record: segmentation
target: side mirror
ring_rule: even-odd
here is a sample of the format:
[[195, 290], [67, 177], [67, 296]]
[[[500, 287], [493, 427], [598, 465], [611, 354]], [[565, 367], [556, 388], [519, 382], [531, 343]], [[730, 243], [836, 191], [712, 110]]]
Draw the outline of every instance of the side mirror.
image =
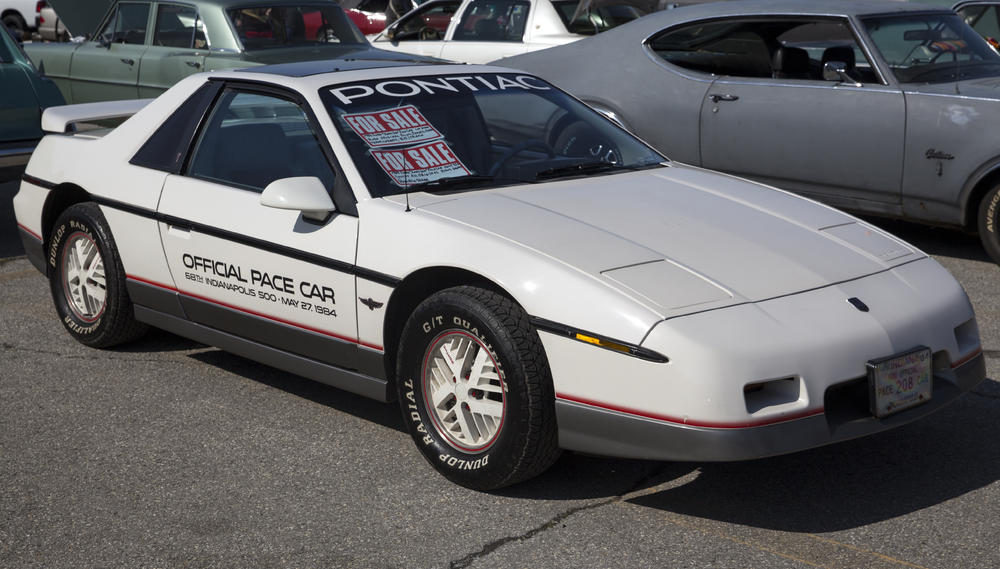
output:
[[397, 36], [397, 26], [394, 24], [385, 29], [385, 37], [391, 42], [396, 42]]
[[856, 87], [860, 87], [863, 85], [848, 74], [846, 70], [847, 66], [845, 62], [835, 61], [828, 61], [824, 64], [823, 71], [823, 79], [827, 81], [834, 81], [849, 84]]
[[278, 209], [293, 210], [300, 210], [305, 219], [321, 223], [325, 221], [336, 208], [320, 178], [311, 177], [293, 177], [276, 180], [270, 183], [264, 190], [260, 198], [261, 205]]

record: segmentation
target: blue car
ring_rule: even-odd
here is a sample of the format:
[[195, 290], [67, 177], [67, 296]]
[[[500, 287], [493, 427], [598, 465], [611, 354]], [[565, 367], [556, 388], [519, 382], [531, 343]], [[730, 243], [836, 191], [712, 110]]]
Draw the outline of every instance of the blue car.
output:
[[54, 83], [40, 74], [6, 27], [0, 25], [0, 101], [0, 183], [14, 178], [27, 162], [28, 158], [42, 135], [40, 120], [42, 111], [47, 107], [66, 104], [64, 98]]

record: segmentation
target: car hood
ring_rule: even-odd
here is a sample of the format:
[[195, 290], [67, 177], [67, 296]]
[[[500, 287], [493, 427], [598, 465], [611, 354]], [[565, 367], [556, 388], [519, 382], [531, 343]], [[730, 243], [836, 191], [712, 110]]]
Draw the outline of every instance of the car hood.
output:
[[81, 35], [95, 32], [97, 27], [113, 0], [48, 0], [49, 4], [52, 6], [67, 29], [71, 30], [73, 34]]
[[615, 287], [665, 317], [730, 304], [768, 299], [863, 277], [924, 256], [920, 251], [857, 219], [798, 196], [743, 180], [691, 167], [677, 165], [639, 172], [441, 196], [419, 209], [495, 234], [582, 271]]

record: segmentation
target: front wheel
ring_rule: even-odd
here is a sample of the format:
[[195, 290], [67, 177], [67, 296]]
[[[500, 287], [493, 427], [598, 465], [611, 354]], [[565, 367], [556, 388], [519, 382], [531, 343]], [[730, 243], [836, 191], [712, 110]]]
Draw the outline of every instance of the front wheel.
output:
[[98, 206], [93, 203], [81, 203], [72, 206], [63, 212], [52, 229], [49, 247], [49, 273], [51, 294], [58, 314], [67, 331], [78, 341], [88, 346], [101, 348], [114, 346], [137, 338], [145, 332], [146, 326], [134, 320], [133, 306], [125, 289], [125, 275], [112, 235]]
[[984, 248], [994, 261], [1000, 264], [1000, 185], [997, 185], [985, 195], [979, 206], [978, 213], [978, 231]]
[[443, 290], [422, 302], [409, 318], [403, 330], [397, 369], [399, 398], [406, 425], [425, 458], [449, 480], [472, 489], [489, 490], [513, 484], [540, 474], [559, 457], [552, 383], [547, 361], [536, 331], [529, 324], [527, 314], [509, 298], [481, 288], [465, 286]]

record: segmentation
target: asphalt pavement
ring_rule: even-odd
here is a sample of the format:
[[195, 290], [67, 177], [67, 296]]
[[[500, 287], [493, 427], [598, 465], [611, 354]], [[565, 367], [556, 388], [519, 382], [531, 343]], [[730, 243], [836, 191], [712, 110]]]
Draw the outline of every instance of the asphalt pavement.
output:
[[[380, 404], [161, 332], [114, 350], [92, 350], [72, 341], [56, 319], [45, 280], [21, 255], [10, 206], [15, 184], [0, 184], [0, 495], [0, 568], [229, 568], [610, 567], [915, 568], [1000, 567], [1000, 383], [992, 379], [932, 417], [880, 435], [777, 458], [729, 464], [669, 463], [605, 459], [566, 453], [551, 470], [535, 480], [494, 493], [473, 492], [446, 482], [417, 454], [394, 406]], [[991, 379], [1000, 377], [1000, 268], [986, 260], [974, 236], [904, 223], [877, 222], [933, 254], [963, 283], [976, 309]]]

